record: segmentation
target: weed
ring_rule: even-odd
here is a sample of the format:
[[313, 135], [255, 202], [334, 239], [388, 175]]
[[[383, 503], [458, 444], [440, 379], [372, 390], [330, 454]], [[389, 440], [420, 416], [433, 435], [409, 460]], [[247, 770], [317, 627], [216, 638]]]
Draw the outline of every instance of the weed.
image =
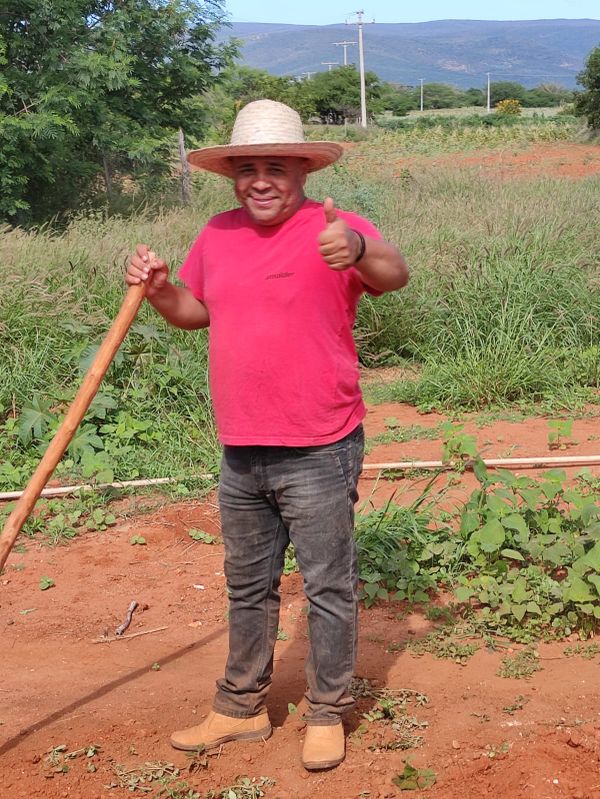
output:
[[201, 542], [207, 544], [213, 544], [217, 543], [218, 539], [214, 536], [204, 531], [192, 528], [188, 532], [188, 534], [192, 540]]
[[571, 438], [572, 433], [573, 421], [571, 420], [550, 420], [548, 423], [549, 430], [548, 437], [548, 441], [549, 449], [554, 450], [558, 449], [562, 450], [566, 449], [568, 445], [567, 441]]
[[507, 706], [503, 707], [503, 712], [512, 715], [518, 710], [522, 710], [529, 700], [522, 695], [518, 695], [512, 704]]
[[[358, 729], [358, 734], [361, 735], [371, 728], [376, 737], [376, 741], [368, 746], [373, 750], [404, 750], [420, 746], [424, 740], [418, 732], [428, 726], [427, 721], [420, 721], [408, 711], [412, 706], [421, 707], [429, 703], [427, 696], [417, 691], [406, 689], [374, 688], [366, 678], [354, 678], [351, 689], [352, 695], [357, 699], [368, 699], [376, 703], [362, 715], [368, 726], [363, 723]], [[386, 733], [386, 729], [392, 732], [392, 739]]]
[[238, 776], [233, 785], [224, 788], [219, 791], [209, 791], [206, 796], [206, 799], [259, 799], [265, 795], [265, 789], [273, 786], [275, 781], [266, 777], [253, 778], [242, 776]]
[[41, 576], [39, 582], [39, 587], [41, 591], [47, 590], [55, 586], [55, 583], [53, 579], [47, 576]]
[[298, 566], [295, 554], [295, 550], [293, 545], [289, 544], [285, 552], [284, 564], [283, 573], [286, 575], [297, 572], [298, 570]]
[[479, 649], [479, 645], [474, 643], [463, 643], [461, 639], [466, 637], [470, 638], [475, 634], [472, 628], [457, 626], [444, 628], [435, 631], [420, 640], [410, 641], [406, 644], [406, 649], [413, 657], [420, 657], [427, 653], [433, 655], [439, 659], [449, 659], [460, 665], [466, 665], [467, 661]]
[[422, 769], [412, 766], [409, 761], [405, 761], [404, 768], [402, 772], [392, 778], [392, 782], [403, 791], [423, 790], [433, 786], [437, 780], [437, 775], [433, 769]]
[[133, 545], [142, 545], [142, 546], [147, 544], [146, 539], [142, 536], [138, 534], [134, 534], [130, 539], [130, 544]]
[[416, 425], [404, 426], [399, 423], [397, 419], [393, 418], [384, 419], [386, 430], [374, 437], [367, 439], [365, 446], [365, 451], [368, 455], [373, 446], [394, 443], [402, 443], [419, 440], [434, 440], [440, 436], [440, 429], [438, 426], [434, 427], [428, 427]]
[[121, 764], [114, 763], [112, 768], [117, 780], [111, 782], [106, 788], [125, 788], [131, 792], [150, 793], [153, 789], [153, 784], [162, 784], [165, 788], [167, 783], [179, 777], [179, 770], [174, 764], [158, 761], [152, 763], [148, 761], [139, 766], [127, 767]]
[[539, 660], [539, 654], [533, 649], [528, 647], [519, 651], [513, 655], [508, 655], [504, 657], [497, 673], [499, 677], [517, 679], [528, 679], [536, 672], [542, 670]]
[[571, 657], [579, 655], [584, 659], [589, 660], [593, 660], [600, 652], [600, 644], [592, 643], [585, 646], [581, 644], [578, 644], [574, 646], [567, 646], [564, 650], [565, 657]]

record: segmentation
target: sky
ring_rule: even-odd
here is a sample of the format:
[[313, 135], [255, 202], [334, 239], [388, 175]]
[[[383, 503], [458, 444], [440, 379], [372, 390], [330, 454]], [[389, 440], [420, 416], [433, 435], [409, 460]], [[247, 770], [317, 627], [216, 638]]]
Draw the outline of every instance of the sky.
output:
[[353, 12], [361, 8], [365, 13], [364, 20], [383, 23], [400, 22], [419, 22], [446, 19], [510, 20], [538, 19], [581, 18], [600, 19], [600, 0], [506, 0], [484, 3], [479, 0], [454, 0], [450, 2], [439, 0], [421, 0], [417, 3], [400, 0], [367, 0], [355, 2], [351, 0], [306, 0], [287, 2], [279, 0], [225, 0], [224, 4], [233, 22], [266, 22], [308, 25], [329, 25], [354, 20]]

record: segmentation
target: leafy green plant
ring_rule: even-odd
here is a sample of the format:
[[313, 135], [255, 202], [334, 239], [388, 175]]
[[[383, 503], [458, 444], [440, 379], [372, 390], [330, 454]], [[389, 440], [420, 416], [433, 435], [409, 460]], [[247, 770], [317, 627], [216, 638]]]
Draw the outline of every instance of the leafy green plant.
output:
[[423, 790], [433, 786], [437, 780], [437, 776], [434, 770], [430, 768], [426, 769], [422, 769], [412, 766], [409, 761], [405, 761], [404, 768], [402, 772], [392, 778], [392, 782], [402, 791], [406, 791]]
[[130, 539], [130, 544], [133, 545], [145, 545], [147, 544], [146, 539], [142, 536], [138, 534], [134, 534]]
[[433, 481], [431, 481], [420, 496], [408, 507], [402, 507], [390, 501], [383, 507], [358, 516], [355, 534], [359, 561], [360, 595], [368, 608], [378, 600], [398, 600], [407, 599], [414, 602], [426, 602], [430, 599], [427, 591], [436, 589], [436, 571], [448, 544], [449, 534], [447, 528], [432, 529], [432, 501], [427, 500]]
[[266, 777], [252, 778], [244, 776], [238, 776], [235, 780], [234, 784], [217, 791], [210, 790], [206, 795], [207, 799], [259, 799], [265, 796], [265, 789], [273, 786], [275, 781]]
[[572, 434], [573, 420], [551, 420], [547, 423], [549, 428], [548, 439], [549, 449], [567, 449], [567, 444], [565, 440], [570, 439]]
[[201, 542], [207, 544], [215, 544], [218, 539], [214, 536], [204, 531], [193, 528], [188, 531], [188, 534], [192, 540]]
[[537, 651], [528, 646], [513, 655], [508, 655], [504, 657], [497, 673], [501, 677], [515, 679], [528, 679], [536, 672], [542, 669]]
[[[475, 491], [461, 512], [459, 534], [465, 546], [465, 571], [459, 578], [455, 594], [460, 601], [477, 601], [488, 623], [518, 636], [518, 628], [528, 628], [535, 635], [551, 628], [555, 633], [568, 635], [575, 628], [585, 636], [600, 618], [600, 544], [600, 497], [592, 492], [566, 487], [564, 471], [550, 470], [540, 482], [499, 469], [492, 478], [481, 462], [474, 470], [482, 486]], [[476, 571], [468, 572], [469, 561]]]
[[47, 576], [41, 576], [39, 582], [39, 587], [41, 591], [47, 590], [55, 586], [55, 581], [51, 578]]

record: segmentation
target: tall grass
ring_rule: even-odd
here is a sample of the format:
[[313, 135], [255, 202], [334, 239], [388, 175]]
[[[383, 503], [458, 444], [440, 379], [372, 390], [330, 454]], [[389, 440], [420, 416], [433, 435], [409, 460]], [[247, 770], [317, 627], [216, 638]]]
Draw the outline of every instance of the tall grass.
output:
[[[409, 286], [399, 292], [361, 302], [356, 332], [362, 361], [368, 365], [408, 358], [422, 366], [419, 382], [403, 387], [400, 395], [418, 402], [450, 407], [468, 407], [545, 397], [567, 397], [572, 391], [600, 385], [600, 315], [599, 178], [578, 181], [538, 179], [508, 183], [486, 178], [483, 173], [449, 168], [398, 167], [390, 141], [400, 133], [381, 132], [356, 146], [345, 163], [310, 177], [308, 190], [318, 200], [331, 193], [339, 207], [355, 210], [372, 219], [406, 255], [413, 273]], [[15, 466], [36, 457], [78, 385], [83, 368], [117, 311], [124, 293], [123, 274], [128, 254], [139, 240], [148, 243], [174, 266], [179, 264], [207, 217], [235, 204], [229, 184], [217, 176], [199, 175], [191, 208], [140, 213], [130, 218], [108, 217], [99, 212], [79, 216], [60, 232], [48, 227], [36, 231], [4, 230], [0, 242], [4, 273], [0, 289], [0, 426], [0, 486], [11, 486], [13, 472], [1, 466], [2, 460]], [[88, 417], [89, 434], [97, 433], [104, 448], [98, 463], [110, 463], [119, 479], [177, 471], [190, 473], [212, 467], [218, 455], [207, 394], [206, 334], [173, 330], [145, 306], [103, 387], [101, 400]], [[88, 457], [99, 449], [97, 439], [84, 439], [70, 452], [71, 471], [93, 470]], [[39, 420], [42, 427], [28, 432], [24, 420]], [[36, 395], [47, 403], [46, 413], [36, 403]]]

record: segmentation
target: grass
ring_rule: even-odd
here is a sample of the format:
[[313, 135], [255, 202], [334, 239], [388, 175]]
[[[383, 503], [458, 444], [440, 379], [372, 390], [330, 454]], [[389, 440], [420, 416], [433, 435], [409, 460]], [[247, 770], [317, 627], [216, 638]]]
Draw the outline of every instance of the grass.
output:
[[[541, 178], [511, 183], [489, 180], [466, 169], [414, 167], [406, 157], [485, 147], [519, 148], [530, 142], [573, 138], [575, 126], [567, 121], [533, 120], [531, 124], [497, 128], [435, 126], [394, 131], [370, 130], [339, 165], [310, 177], [308, 192], [318, 200], [332, 193], [338, 205], [369, 216], [406, 255], [413, 275], [409, 286], [401, 292], [362, 300], [355, 331], [362, 363], [369, 365], [404, 362], [414, 366], [413, 375], [382, 390], [388, 398], [412, 402], [426, 408], [482, 409], [520, 402], [544, 401], [568, 407], [594, 398], [600, 383], [600, 257], [595, 236], [600, 222], [597, 178], [574, 182]], [[147, 241], [173, 265], [180, 263], [202, 224], [213, 214], [235, 204], [229, 184], [214, 175], [197, 175], [193, 206], [159, 212], [148, 209], [130, 217], [108, 217], [100, 211], [83, 211], [61, 229], [3, 230], [0, 246], [4, 272], [0, 293], [0, 490], [23, 486], [72, 398], [81, 376], [119, 307], [124, 294], [123, 274], [128, 254], [137, 241]], [[188, 480], [192, 474], [217, 470], [219, 453], [207, 391], [206, 333], [171, 330], [148, 306], [143, 307], [79, 433], [57, 472], [61, 480], [178, 476]], [[339, 135], [340, 131], [320, 130], [319, 135]]]

